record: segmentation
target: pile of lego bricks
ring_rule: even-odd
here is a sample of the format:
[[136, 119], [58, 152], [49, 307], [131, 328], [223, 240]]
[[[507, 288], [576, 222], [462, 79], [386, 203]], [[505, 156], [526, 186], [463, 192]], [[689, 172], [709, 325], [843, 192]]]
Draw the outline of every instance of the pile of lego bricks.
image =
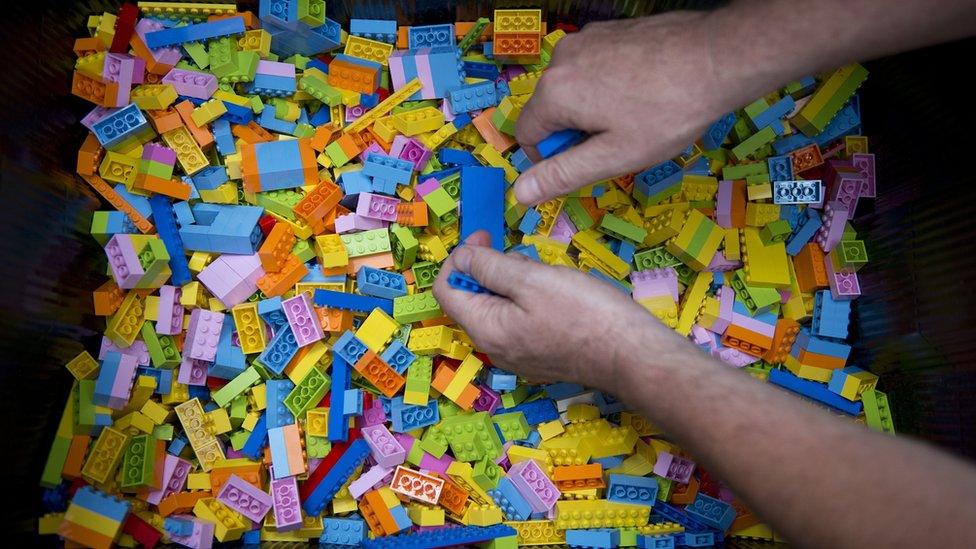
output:
[[[549, 29], [539, 10], [496, 10], [494, 18], [410, 28], [381, 20], [352, 20], [348, 32], [326, 16], [323, 0], [261, 1], [259, 14], [237, 11], [233, 4], [140, 3], [89, 18], [90, 35], [76, 40], [72, 93], [96, 106], [81, 121], [90, 131], [78, 154], [77, 173], [113, 208], [93, 213], [91, 235], [105, 248], [107, 281], [93, 292], [94, 314], [107, 320], [100, 348], [83, 351], [65, 366], [75, 379], [41, 479], [47, 513], [39, 521], [39, 533], [61, 536], [69, 546], [147, 546], [170, 542], [198, 548], [217, 542], [306, 541], [372, 547], [571, 545], [593, 547], [707, 546], [727, 536], [777, 538], [733, 493], [646, 419], [610, 395], [569, 383], [534, 385], [497, 368], [441, 310], [430, 289], [446, 256], [467, 234], [487, 229], [495, 248], [550, 264], [577, 268], [625, 292], [661, 321], [725, 363], [877, 430], [894, 434], [887, 403], [872, 374], [847, 365], [851, 306], [868, 253], [851, 224], [860, 198], [875, 197], [874, 159], [861, 132], [857, 91], [867, 72], [858, 64], [794, 82], [717, 121], [679, 156], [640, 172], [599, 182], [530, 209], [516, 202], [511, 185], [532, 163], [513, 137], [516, 122], [567, 27]], [[566, 129], [538, 145], [542, 156], [556, 155], [585, 136]], [[455, 272], [452, 286], [484, 292], [474, 279]]]

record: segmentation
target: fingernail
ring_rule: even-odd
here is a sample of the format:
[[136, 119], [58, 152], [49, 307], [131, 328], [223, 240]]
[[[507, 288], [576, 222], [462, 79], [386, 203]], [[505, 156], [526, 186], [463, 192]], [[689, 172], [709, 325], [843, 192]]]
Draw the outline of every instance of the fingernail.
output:
[[465, 273], [469, 273], [472, 255], [472, 250], [467, 246], [463, 245], [457, 247], [453, 252], [453, 257], [454, 263], [457, 269]]
[[524, 205], [534, 205], [540, 194], [540, 189], [538, 181], [534, 175], [530, 174], [526, 174], [518, 178], [515, 185], [515, 194], [518, 201]]

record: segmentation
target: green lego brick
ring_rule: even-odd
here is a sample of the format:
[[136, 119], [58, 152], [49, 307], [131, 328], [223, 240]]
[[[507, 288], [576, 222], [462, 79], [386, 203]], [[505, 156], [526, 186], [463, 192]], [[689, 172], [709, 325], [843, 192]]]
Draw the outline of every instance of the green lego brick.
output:
[[775, 131], [770, 125], [766, 127], [750, 136], [734, 147], [731, 151], [732, 155], [737, 159], [742, 160], [748, 157], [753, 156], [763, 147], [771, 142], [777, 137]]
[[416, 110], [428, 107], [437, 107], [437, 101], [433, 100], [422, 100], [418, 101], [406, 101], [397, 106], [392, 109], [392, 114], [396, 114], [409, 111]]
[[307, 411], [317, 405], [331, 386], [331, 378], [316, 367], [312, 367], [305, 376], [285, 398], [284, 403], [296, 418], [302, 418]]
[[314, 136], [316, 128], [306, 123], [298, 123], [295, 129], [292, 133], [295, 137], [300, 138], [310, 138]]
[[311, 95], [323, 103], [329, 106], [335, 106], [341, 104], [341, 93], [320, 78], [307, 73], [300, 79], [299, 84], [300, 89]]
[[[256, 73], [258, 61], [260, 60], [259, 52], [253, 51], [238, 51], [237, 58], [234, 67], [223, 75], [219, 77], [219, 82], [223, 84], [233, 84], [241, 82], [249, 82], [253, 81]], [[213, 62], [213, 57], [211, 54], [211, 65]]]
[[743, 111], [750, 121], [767, 109], [771, 106], [768, 103], [763, 97], [744, 107]]
[[251, 432], [244, 430], [234, 431], [230, 436], [230, 440], [231, 446], [234, 450], [239, 451], [244, 447], [247, 441], [250, 437]]
[[152, 437], [157, 440], [170, 441], [174, 440], [175, 430], [175, 426], [171, 424], [156, 425], [153, 430]]
[[667, 502], [670, 498], [671, 493], [673, 486], [673, 481], [659, 476], [653, 473], [651, 477], [658, 483], [658, 490], [657, 499], [660, 501]]
[[745, 179], [747, 186], [756, 185], [766, 184], [770, 183], [768, 173], [761, 173], [759, 174], [754, 174], [746, 176]]
[[439, 458], [445, 454], [448, 448], [448, 440], [444, 435], [439, 424], [435, 424], [427, 429], [421, 439], [419, 444], [414, 444], [414, 448], [419, 447], [424, 451], [430, 454], [435, 458]]
[[394, 225], [391, 229], [391, 242], [393, 257], [399, 269], [405, 269], [409, 268], [414, 264], [419, 246], [419, 242], [414, 234], [409, 228], [397, 225]]
[[255, 200], [257, 205], [263, 207], [270, 212], [281, 216], [292, 221], [296, 220], [294, 212], [292, 208], [300, 202], [304, 197], [304, 193], [294, 190], [277, 190], [273, 191], [261, 192], [255, 194]]
[[290, 252], [303, 262], [307, 262], [315, 258], [315, 252], [314, 250], [307, 240], [302, 239], [298, 239]]
[[806, 135], [811, 137], [818, 134], [824, 130], [828, 124], [847, 102], [867, 77], [868, 72], [862, 65], [856, 63], [839, 68], [831, 73], [827, 77], [818, 87], [809, 100], [791, 120], [796, 127]]
[[148, 433], [131, 437], [123, 458], [121, 470], [121, 481], [120, 485], [123, 490], [132, 490], [150, 487], [154, 481], [154, 476], [156, 452], [156, 441]]
[[416, 405], [425, 405], [429, 398], [429, 392], [432, 376], [432, 357], [428, 355], [418, 355], [416, 359], [407, 369], [404, 399], [409, 403]]
[[449, 224], [451, 216], [457, 219], [457, 202], [442, 186], [425, 195], [423, 198], [433, 216], [440, 219]]
[[487, 491], [496, 488], [503, 472], [502, 468], [487, 457], [480, 460], [473, 465], [472, 478], [478, 486]]
[[391, 252], [391, 246], [388, 229], [377, 229], [356, 233], [339, 235], [347, 250], [347, 253], [350, 258], [376, 254], [380, 253]]
[[864, 391], [861, 396], [867, 426], [871, 429], [891, 435], [895, 435], [895, 430], [886, 394], [875, 389]]
[[765, 175], [768, 179], [768, 165], [764, 162], [755, 162], [751, 163], [746, 163], [733, 166], [727, 166], [722, 169], [722, 179], [729, 180], [745, 179], [749, 176], [754, 175]]
[[857, 232], [849, 222], [845, 224], [845, 228], [841, 240], [844, 241], [853, 240], [857, 240]]
[[201, 42], [186, 42], [181, 45], [196, 65], [202, 69], [206, 69], [209, 65], [209, 54], [205, 45]]
[[682, 262], [672, 254], [666, 250], [664, 246], [657, 247], [642, 251], [634, 254], [634, 263], [637, 270], [643, 270], [654, 269], [677, 266]]
[[419, 289], [426, 289], [432, 287], [440, 269], [440, 264], [426, 261], [425, 262], [415, 263], [412, 268], [416, 286]]
[[219, 78], [225, 77], [230, 75], [236, 71], [239, 52], [238, 44], [236, 39], [228, 36], [214, 39], [208, 41], [208, 55], [210, 68], [210, 72]]
[[501, 396], [502, 405], [506, 408], [511, 408], [525, 401], [528, 395], [528, 385], [519, 384], [514, 391], [503, 393]]
[[565, 199], [562, 211], [566, 213], [578, 230], [583, 231], [592, 227], [595, 223], [587, 210], [583, 207], [578, 198], [574, 197]]
[[486, 457], [492, 459], [502, 454], [502, 444], [492, 423], [491, 417], [484, 411], [454, 416], [443, 420], [439, 425], [443, 437], [447, 440], [455, 459], [462, 461], [476, 461]]
[[456, 173], [439, 180], [441, 187], [445, 189], [451, 198], [456, 201], [460, 198], [460, 173]]
[[244, 394], [242, 394], [232, 400], [229, 406], [228, 414], [232, 425], [239, 427], [247, 416], [248, 410], [248, 397]]
[[45, 487], [52, 488], [58, 486], [62, 480], [61, 475], [69, 450], [71, 443], [71, 439], [62, 437], [55, 437], [48, 454], [42, 474], [40, 484]]
[[462, 56], [476, 43], [478, 39], [490, 23], [489, 18], [479, 18], [464, 36], [459, 43], [458, 48]]
[[394, 300], [394, 306], [393, 317], [397, 322], [404, 323], [409, 323], [432, 319], [444, 315], [432, 292], [428, 291], [405, 296], [397, 297]]
[[493, 416], [492, 420], [498, 428], [506, 441], [513, 441], [525, 439], [529, 435], [530, 429], [523, 412], [511, 412]]
[[297, 12], [299, 21], [300, 21], [312, 27], [317, 27], [325, 23], [325, 13], [326, 11], [325, 0], [297, 0]]
[[779, 303], [781, 297], [778, 291], [773, 288], [750, 286], [745, 283], [745, 272], [741, 269], [737, 269], [730, 284], [736, 292], [737, 300], [741, 301], [746, 307], [750, 314], [754, 315], [758, 312], [764, 312], [770, 310], [774, 305]]
[[253, 367], [249, 367], [239, 374], [232, 380], [216, 391], [212, 395], [212, 399], [218, 406], [225, 407], [252, 386], [258, 383], [261, 378], [257, 370]]
[[764, 245], [768, 245], [775, 242], [781, 242], [785, 241], [792, 231], [792, 229], [788, 221], [784, 220], [776, 220], [765, 225], [760, 231], [760, 237]]
[[731, 135], [734, 142], [740, 142], [747, 138], [752, 134], [752, 130], [744, 116], [739, 116], [735, 122], [731, 131]]
[[841, 267], [857, 270], [868, 262], [868, 258], [864, 242], [860, 240], [842, 240], [835, 249], [836, 256], [839, 262]]
[[647, 236], [647, 231], [643, 227], [639, 227], [611, 214], [607, 213], [603, 217], [600, 224], [597, 228], [600, 232], [621, 240], [627, 240], [637, 244], [641, 243]]
[[153, 365], [158, 368], [172, 368], [181, 363], [181, 357], [174, 340], [170, 335], [161, 335], [157, 333], [151, 321], [146, 321], [143, 325], [141, 332], [142, 338], [146, 345]]
[[306, 451], [307, 457], [313, 459], [326, 457], [331, 450], [331, 444], [326, 437], [321, 437], [310, 435], [306, 432], [305, 434], [306, 446]]

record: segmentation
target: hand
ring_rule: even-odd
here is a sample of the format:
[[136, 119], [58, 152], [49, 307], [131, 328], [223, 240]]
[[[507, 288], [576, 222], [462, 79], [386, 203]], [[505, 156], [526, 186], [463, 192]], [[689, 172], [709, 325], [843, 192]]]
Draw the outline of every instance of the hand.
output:
[[[571, 381], [619, 395], [625, 378], [624, 371], [636, 356], [666, 356], [668, 349], [687, 349], [687, 342], [668, 329], [628, 296], [606, 283], [573, 269], [537, 263], [519, 254], [502, 254], [490, 248], [488, 233], [478, 232], [473, 235], [444, 262], [433, 288], [434, 294], [446, 314], [462, 326], [480, 351], [486, 352], [495, 365], [534, 381]], [[476, 294], [454, 289], [447, 284], [447, 277], [455, 269], [469, 274], [498, 295]]]
[[677, 12], [647, 18], [590, 23], [580, 32], [567, 35], [556, 46], [552, 59], [517, 121], [516, 138], [537, 161], [534, 145], [558, 129], [579, 129], [589, 134], [588, 140], [527, 170], [516, 182], [516, 196], [522, 204], [535, 205], [598, 180], [641, 170], [674, 156], [700, 137], [710, 124], [744, 100], [715, 71], [710, 30], [712, 14], [701, 12]]

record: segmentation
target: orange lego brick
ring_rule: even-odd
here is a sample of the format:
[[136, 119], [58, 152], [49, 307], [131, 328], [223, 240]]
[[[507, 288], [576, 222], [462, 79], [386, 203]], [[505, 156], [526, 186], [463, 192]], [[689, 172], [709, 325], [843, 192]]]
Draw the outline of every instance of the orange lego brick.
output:
[[257, 164], [257, 158], [253, 144], [242, 144], [240, 148], [241, 164], [241, 172], [244, 192], [255, 193], [260, 191], [260, 175]]
[[201, 148], [205, 148], [214, 143], [214, 138], [212, 133], [208, 127], [201, 127], [192, 120], [191, 115], [195, 107], [189, 100], [185, 100], [173, 106], [192, 136]]
[[73, 46], [73, 51], [78, 58], [102, 51], [106, 51], [107, 47], [101, 40], [96, 37], [85, 37], [76, 39]]
[[285, 264], [279, 272], [267, 273], [257, 281], [257, 286], [265, 295], [270, 297], [281, 296], [294, 286], [298, 282], [308, 273], [308, 268], [299, 258], [290, 253]]
[[70, 521], [65, 520], [58, 526], [58, 535], [67, 540], [95, 549], [110, 549], [114, 544], [114, 539], [87, 527]]
[[87, 435], [73, 435], [66, 459], [62, 468], [62, 477], [69, 480], [77, 478], [81, 476], [81, 470], [83, 466], [90, 442], [91, 437]]
[[492, 107], [482, 111], [482, 113], [472, 119], [472, 123], [485, 141], [500, 153], [506, 152], [515, 146], [516, 141], [513, 137], [499, 131], [490, 120], [496, 108]]
[[116, 107], [123, 106], [118, 104], [119, 84], [112, 82], [104, 83], [84, 75], [75, 70], [73, 75], [71, 87], [71, 93], [76, 96], [99, 105], [109, 107]]
[[317, 127], [315, 132], [311, 139], [310, 143], [313, 149], [314, 150], [321, 153], [326, 147], [329, 144], [341, 135], [341, 128], [335, 125], [329, 124], [325, 124]]
[[[360, 508], [363, 513], [364, 519], [369, 514], [372, 520], [366, 520], [372, 531], [379, 536], [395, 534], [399, 529], [382, 496], [379, 490], [372, 490], [364, 494], [360, 504]], [[368, 509], [363, 509], [364, 504]]]
[[820, 247], [815, 243], [807, 243], [793, 259], [794, 267], [799, 288], [806, 293], [826, 288], [829, 286], [824, 260], [824, 254]]
[[192, 510], [198, 500], [213, 497], [210, 491], [196, 491], [194, 492], [181, 492], [173, 494], [161, 500], [157, 507], [160, 515], [164, 517], [168, 516], [172, 514], [186, 513]]
[[784, 362], [792, 347], [795, 341], [800, 328], [799, 323], [794, 320], [785, 318], [779, 318], [777, 322], [772, 342], [771, 347], [762, 357], [765, 361], [775, 364]]
[[357, 273], [360, 267], [364, 266], [368, 266], [379, 269], [391, 269], [394, 265], [394, 261], [392, 253], [388, 252], [383, 253], [349, 258], [349, 263], [346, 268], [346, 273], [351, 275]]
[[557, 466], [553, 468], [552, 480], [561, 491], [582, 489], [605, 488], [605, 483], [603, 477], [603, 469], [602, 465], [598, 463], [592, 464], [578, 465]]
[[734, 180], [732, 184], [732, 197], [730, 210], [731, 214], [732, 228], [746, 228], [746, 222], [747, 186], [745, 180]]
[[496, 34], [494, 40], [493, 55], [497, 57], [528, 57], [539, 56], [541, 52], [541, 36], [537, 33], [507, 33], [503, 34]]
[[137, 174], [134, 186], [136, 188], [171, 197], [181, 200], [189, 200], [191, 193], [191, 187], [179, 180], [173, 179], [165, 179], [154, 176], [150, 174]]
[[89, 133], [78, 152], [76, 167], [76, 172], [82, 175], [95, 175], [105, 151], [101, 146], [97, 138], [93, 133]]
[[444, 484], [438, 504], [452, 514], [458, 516], [463, 515], [470, 496], [469, 492], [463, 489], [448, 476], [435, 472], [430, 472], [431, 475], [444, 480]]
[[138, 34], [134, 32], [129, 42], [134, 54], [145, 61], [146, 69], [149, 73], [164, 76], [173, 68], [173, 65], [157, 61], [152, 52]]
[[369, 68], [347, 61], [336, 59], [329, 64], [328, 84], [332, 86], [365, 94], [370, 94], [374, 92], [378, 86], [377, 79], [377, 71], [370, 70]]
[[254, 121], [250, 121], [247, 125], [233, 125], [231, 131], [232, 135], [249, 144], [253, 144], [263, 142], [268, 142], [274, 140], [274, 137], [263, 128], [255, 123]]
[[377, 355], [371, 351], [367, 351], [363, 357], [354, 365], [355, 370], [368, 380], [386, 396], [392, 399], [405, 383], [405, 378], [399, 374]]
[[346, 330], [351, 330], [352, 326], [353, 316], [351, 311], [346, 311], [338, 309], [322, 308], [316, 308], [316, 312], [318, 316], [321, 325], [324, 331], [334, 333], [340, 333]]
[[294, 213], [299, 217], [309, 223], [318, 220], [323, 220], [328, 212], [337, 206], [343, 195], [341, 189], [331, 181], [323, 180], [310, 192], [305, 195], [293, 208]]
[[179, 114], [173, 107], [163, 110], [150, 110], [144, 112], [157, 133], [164, 133], [178, 128], [183, 124], [182, 119]]
[[292, 227], [286, 223], [279, 222], [275, 224], [258, 251], [258, 255], [265, 273], [274, 272], [279, 272], [285, 265], [297, 240]]
[[690, 476], [688, 484], [674, 483], [673, 482], [669, 502], [673, 504], [684, 505], [691, 504], [695, 500], [699, 490], [699, 481], [695, 476]]
[[846, 359], [838, 357], [810, 352], [802, 349], [799, 353], [797, 361], [801, 364], [808, 366], [827, 369], [839, 369], [846, 367]]
[[82, 175], [83, 179], [114, 207], [120, 211], [128, 215], [140, 232], [144, 234], [150, 234], [155, 233], [155, 228], [153, 224], [133, 207], [106, 182], [100, 177], [96, 175]]
[[427, 226], [429, 222], [428, 215], [428, 205], [424, 202], [402, 202], [397, 205], [397, 222], [401, 225], [411, 227], [423, 227]]
[[236, 475], [253, 486], [259, 489], [263, 489], [263, 485], [266, 479], [266, 469], [262, 468], [257, 462], [245, 465], [229, 466], [223, 466], [217, 465], [210, 471], [211, 493], [218, 493], [231, 475]]
[[721, 340], [724, 345], [738, 349], [751, 355], [759, 357], [771, 348], [774, 339], [733, 324], [729, 326]]

